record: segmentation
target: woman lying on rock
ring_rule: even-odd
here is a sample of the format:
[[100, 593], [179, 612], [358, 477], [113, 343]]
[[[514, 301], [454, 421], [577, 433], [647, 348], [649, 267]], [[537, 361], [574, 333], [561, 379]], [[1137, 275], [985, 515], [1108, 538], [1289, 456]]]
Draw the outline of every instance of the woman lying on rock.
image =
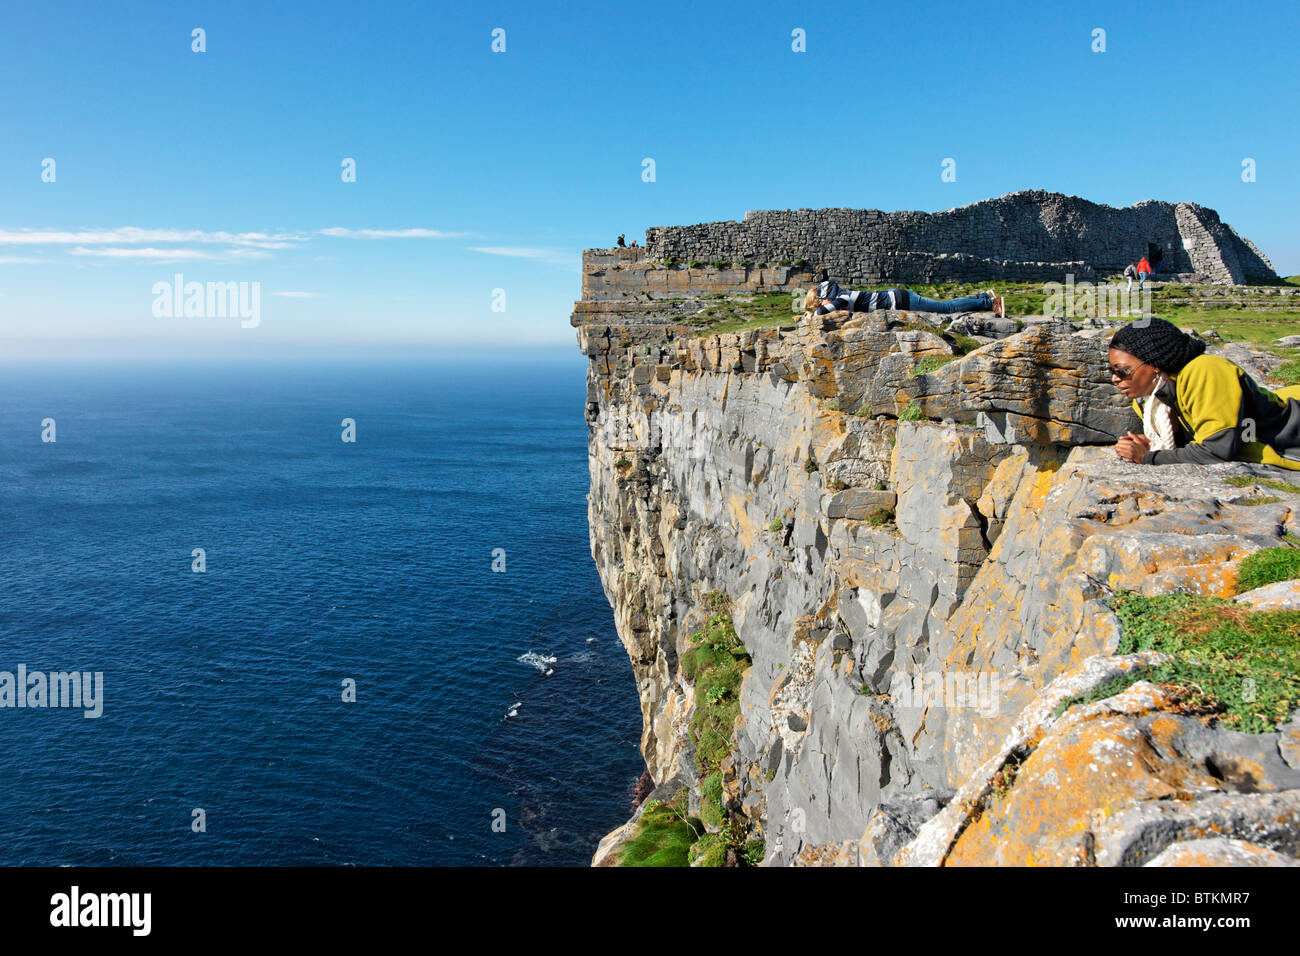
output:
[[1134, 411], [1143, 419], [1143, 436], [1128, 432], [1115, 446], [1119, 457], [1142, 464], [1217, 463], [1236, 460], [1268, 464], [1300, 471], [1300, 385], [1273, 391], [1261, 385], [1236, 364], [1223, 357], [1204, 354], [1206, 344], [1164, 320], [1151, 318], [1148, 325], [1131, 324], [1119, 330], [1111, 339], [1108, 355], [1112, 381], [1132, 402]]
[[995, 295], [992, 289], [978, 295], [943, 301], [926, 298], [906, 289], [892, 289], [872, 291], [860, 290], [843, 290], [832, 280], [825, 280], [805, 296], [805, 315], [821, 315], [836, 311], [858, 311], [867, 312], [884, 309], [948, 314], [967, 311], [994, 311], [998, 317], [1005, 317], [1005, 307], [1002, 298]]

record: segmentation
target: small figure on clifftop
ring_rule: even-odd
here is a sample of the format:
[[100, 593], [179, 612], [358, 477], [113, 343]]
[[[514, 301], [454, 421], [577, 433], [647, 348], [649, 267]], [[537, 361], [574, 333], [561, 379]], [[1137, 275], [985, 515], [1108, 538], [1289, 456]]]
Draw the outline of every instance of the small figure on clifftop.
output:
[[1151, 317], [1146, 324], [1133, 323], [1120, 329], [1111, 340], [1108, 355], [1112, 381], [1132, 403], [1134, 412], [1143, 419], [1143, 436], [1129, 432], [1115, 444], [1118, 457], [1142, 464], [1257, 462], [1300, 471], [1300, 385], [1271, 390], [1261, 385], [1236, 364], [1223, 357], [1204, 354], [1206, 343], [1164, 320]]
[[998, 317], [1005, 317], [1005, 307], [1002, 297], [996, 296], [991, 289], [978, 295], [943, 301], [930, 299], [905, 289], [892, 289], [872, 291], [858, 290], [842, 290], [834, 280], [823, 280], [815, 289], [809, 290], [805, 298], [805, 316], [826, 314], [835, 311], [860, 311], [867, 312], [884, 309], [948, 314], [966, 311], [994, 311]]
[[620, 234], [617, 239], [617, 246], [622, 248], [626, 247], [624, 234]]

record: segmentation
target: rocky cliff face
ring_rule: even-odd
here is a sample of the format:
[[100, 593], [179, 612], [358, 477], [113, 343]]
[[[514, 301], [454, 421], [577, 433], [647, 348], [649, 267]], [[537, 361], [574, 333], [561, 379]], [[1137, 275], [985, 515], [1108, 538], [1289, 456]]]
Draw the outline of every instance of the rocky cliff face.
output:
[[[1088, 703], [1088, 692], [1124, 674], [1168, 659], [1154, 650], [1119, 654], [1122, 628], [1113, 605], [1117, 593], [1233, 595], [1241, 560], [1297, 531], [1297, 496], [1226, 479], [1278, 474], [1259, 465], [1141, 467], [1119, 461], [1108, 445], [1138, 423], [1104, 372], [1107, 329], [1047, 318], [959, 358], [937, 316], [901, 313], [843, 314], [711, 336], [690, 333], [679, 278], [615, 276], [609, 255], [588, 257], [583, 299], [573, 316], [588, 370], [591, 547], [641, 694], [644, 759], [661, 795], [685, 786], [698, 807], [699, 773], [688, 727], [697, 696], [680, 663], [709, 591], [729, 595], [736, 632], [749, 654], [729, 760], [723, 764], [724, 802], [766, 841], [766, 865], [1121, 864], [1241, 861], [1287, 863], [1300, 851], [1300, 722], [1265, 733], [1234, 732], [1188, 711], [1168, 684], [1144, 680]], [[722, 270], [695, 286], [734, 293], [753, 287]], [[767, 279], [768, 288], [794, 288], [804, 277], [789, 268]], [[603, 860], [632, 832], [631, 825], [609, 836], [597, 856]]]

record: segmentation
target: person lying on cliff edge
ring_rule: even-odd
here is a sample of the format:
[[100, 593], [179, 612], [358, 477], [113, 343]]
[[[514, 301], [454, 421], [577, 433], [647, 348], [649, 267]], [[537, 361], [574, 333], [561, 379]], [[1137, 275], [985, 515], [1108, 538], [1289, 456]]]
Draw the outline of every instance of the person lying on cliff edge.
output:
[[1118, 457], [1142, 464], [1257, 462], [1300, 471], [1300, 386], [1290, 386], [1274, 391], [1256, 382], [1244, 369], [1224, 357], [1205, 354], [1206, 343], [1164, 320], [1152, 318], [1122, 327], [1110, 340], [1108, 358], [1112, 380], [1144, 423], [1142, 436], [1129, 432], [1115, 445]]
[[891, 310], [929, 312], [943, 314], [972, 311], [994, 311], [998, 317], [1006, 317], [1003, 299], [990, 290], [978, 295], [942, 301], [927, 298], [907, 289], [865, 290], [842, 290], [834, 280], [827, 279], [805, 295], [805, 316], [821, 315], [836, 311], [858, 311], [867, 312], [885, 309]]

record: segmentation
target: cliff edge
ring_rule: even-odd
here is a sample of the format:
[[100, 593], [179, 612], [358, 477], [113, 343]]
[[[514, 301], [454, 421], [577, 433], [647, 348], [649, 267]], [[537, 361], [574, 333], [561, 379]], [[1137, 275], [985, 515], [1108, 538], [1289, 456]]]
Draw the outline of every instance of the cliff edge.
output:
[[[572, 317], [588, 368], [591, 550], [635, 674], [643, 715], [642, 751], [656, 790], [629, 823], [604, 840], [593, 862], [609, 866], [671, 808], [694, 863], [752, 861], [772, 865], [1296, 865], [1300, 850], [1300, 688], [1292, 668], [1300, 594], [1292, 582], [1253, 587], [1261, 564], [1287, 564], [1297, 552], [1300, 490], [1278, 470], [1251, 464], [1145, 467], [1118, 460], [1109, 445], [1139, 423], [1108, 379], [1105, 345], [1113, 329], [1105, 320], [1028, 316], [968, 336], [973, 318], [885, 312], [798, 319], [788, 308], [819, 263], [662, 264], [633, 249], [590, 251], [584, 258], [584, 294]], [[756, 302], [766, 295], [786, 312], [718, 333], [701, 324], [727, 301]], [[1268, 362], [1236, 350], [1236, 359], [1264, 378]]]

